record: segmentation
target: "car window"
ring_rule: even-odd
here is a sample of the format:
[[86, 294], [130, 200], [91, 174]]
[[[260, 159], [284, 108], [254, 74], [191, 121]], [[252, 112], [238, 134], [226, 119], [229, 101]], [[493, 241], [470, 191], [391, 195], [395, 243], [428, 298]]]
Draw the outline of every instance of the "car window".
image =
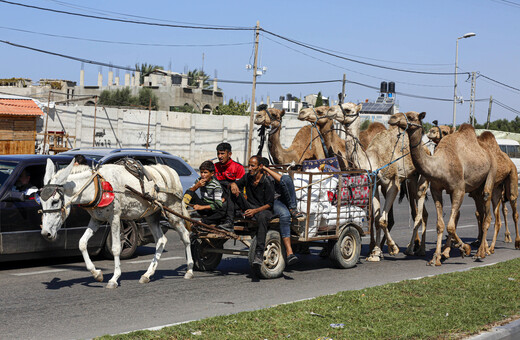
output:
[[115, 163], [119, 160], [127, 157], [135, 159], [140, 161], [142, 165], [153, 165], [157, 164], [157, 159], [153, 156], [140, 156], [126, 155], [122, 155], [120, 156], [111, 158], [103, 163], [106, 164], [111, 164]]
[[170, 166], [172, 168], [177, 172], [179, 176], [187, 176], [191, 175], [191, 172], [189, 168], [184, 165], [182, 161], [172, 158], [168, 158], [164, 157], [162, 159], [166, 165]]
[[2, 186], [11, 174], [17, 165], [19, 163], [15, 162], [12, 162], [0, 161], [0, 186]]

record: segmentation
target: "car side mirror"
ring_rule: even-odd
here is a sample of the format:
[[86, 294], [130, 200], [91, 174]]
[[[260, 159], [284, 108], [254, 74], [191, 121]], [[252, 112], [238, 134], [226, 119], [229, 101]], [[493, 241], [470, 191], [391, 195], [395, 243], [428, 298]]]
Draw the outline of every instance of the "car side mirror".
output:
[[23, 192], [13, 191], [7, 191], [2, 198], [1, 201], [16, 202], [23, 202], [25, 201], [25, 197]]

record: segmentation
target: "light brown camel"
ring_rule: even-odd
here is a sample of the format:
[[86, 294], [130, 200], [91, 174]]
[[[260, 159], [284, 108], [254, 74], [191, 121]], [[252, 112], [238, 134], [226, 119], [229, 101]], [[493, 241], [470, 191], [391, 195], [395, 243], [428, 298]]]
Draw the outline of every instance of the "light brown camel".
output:
[[[495, 218], [495, 228], [493, 240], [488, 252], [493, 253], [499, 231], [501, 227], [501, 220], [499, 211], [501, 203], [505, 227], [505, 242], [508, 243], [512, 242], [511, 235], [508, 228], [507, 215], [507, 207], [505, 203], [508, 200], [513, 212], [513, 219], [517, 236], [515, 242], [515, 248], [520, 248], [520, 237], [518, 231], [518, 215], [516, 202], [518, 198], [518, 175], [516, 167], [507, 154], [501, 150], [494, 136], [490, 132], [486, 131], [478, 137], [479, 142], [488, 142], [493, 149], [497, 160], [497, 168], [496, 181], [492, 199], [493, 211]], [[445, 136], [454, 132], [452, 127], [445, 125], [431, 127], [427, 135], [436, 145]], [[479, 241], [481, 238], [482, 229], [479, 222]], [[477, 213], [476, 211], [477, 219], [480, 223], [481, 221], [478, 210]]]
[[[346, 170], [348, 167], [345, 156], [346, 156], [346, 145], [344, 140], [334, 130], [334, 120], [328, 118], [326, 115], [329, 109], [327, 105], [314, 108], [307, 108], [303, 109], [299, 112], [298, 119], [302, 121], [306, 121], [318, 127], [318, 129], [323, 139], [329, 157], [336, 156], [338, 160], [341, 170]], [[319, 142], [321, 141], [320, 136], [316, 136]]]
[[453, 133], [454, 129], [450, 126], [446, 125], [441, 125], [437, 126], [432, 126], [428, 132], [427, 137], [431, 140], [437, 145], [442, 138], [449, 134]]
[[[371, 232], [371, 253], [367, 261], [379, 261], [381, 256], [381, 239], [380, 232], [382, 228], [386, 238], [390, 255], [395, 255], [400, 251], [390, 235], [390, 212], [401, 186], [404, 181], [408, 179], [409, 201], [414, 221], [414, 233], [405, 253], [410, 255], [415, 253], [414, 248], [418, 227], [422, 224], [422, 240], [418, 254], [425, 255], [425, 233], [428, 213], [424, 208], [424, 204], [428, 182], [417, 175], [408, 151], [408, 139], [406, 134], [401, 134], [398, 127], [391, 127], [382, 131], [375, 135], [365, 151], [355, 145], [358, 139], [360, 122], [357, 116], [361, 107], [351, 103], [344, 103], [342, 107], [338, 105], [331, 107], [327, 115], [343, 124], [348, 129], [354, 133], [347, 133], [347, 156], [349, 160], [356, 168], [377, 171], [377, 184], [385, 198], [385, 204], [382, 210], [378, 193], [378, 188], [374, 188], [373, 210], [377, 233]], [[373, 239], [376, 233], [376, 240]]]
[[387, 130], [384, 124], [383, 124], [379, 122], [371, 122], [366, 130], [361, 130], [359, 134], [359, 139], [362, 147], [366, 150], [366, 149], [374, 137], [380, 132]]
[[[515, 248], [520, 249], [520, 237], [518, 231], [518, 215], [516, 202], [518, 197], [518, 175], [516, 167], [507, 154], [501, 150], [493, 134], [488, 131], [484, 131], [481, 135], [477, 137], [479, 143], [484, 144], [491, 148], [497, 160], [497, 169], [494, 188], [492, 198], [493, 210], [495, 217], [494, 233], [491, 245], [488, 253], [494, 253], [497, 236], [501, 226], [500, 213], [500, 206], [503, 202], [502, 211], [504, 218], [506, 229], [505, 242], [511, 242], [511, 238], [507, 223], [507, 210], [505, 202], [509, 201], [511, 206], [514, 220], [516, 233]], [[479, 241], [483, 231], [481, 227], [482, 221], [480, 217], [480, 210], [476, 213], [479, 223]], [[473, 197], [474, 194], [469, 195]]]
[[[481, 193], [483, 229], [482, 241], [484, 240], [491, 221], [490, 204], [496, 173], [496, 160], [489, 148], [484, 148], [479, 144], [473, 127], [468, 124], [463, 124], [458, 131], [443, 138], [439, 143], [433, 155], [428, 155], [423, 148], [417, 147], [421, 142], [422, 136], [422, 121], [425, 116], [425, 112], [419, 113], [411, 111], [406, 113], [406, 117], [402, 116], [392, 116], [388, 123], [393, 126], [398, 126], [406, 130], [410, 140], [412, 160], [418, 172], [426, 177], [430, 182], [430, 187], [437, 211], [437, 243], [435, 252], [430, 264], [441, 265], [441, 256], [442, 236], [444, 231], [442, 191], [445, 190], [450, 195], [452, 204], [447, 230], [450, 238], [456, 242], [455, 246], [461, 249], [463, 255], [470, 255], [471, 247], [463, 242], [457, 234], [456, 229], [461, 206], [465, 193], [469, 193], [479, 189]], [[482, 242], [475, 256], [483, 259], [486, 255], [486, 242]], [[445, 250], [444, 255], [449, 254], [449, 246]]]
[[258, 112], [253, 123], [270, 128], [268, 140], [268, 149], [275, 164], [288, 164], [292, 162], [299, 164], [301, 161], [311, 159], [321, 159], [325, 158], [323, 148], [319, 139], [313, 139], [311, 146], [309, 144], [311, 140], [311, 136], [318, 136], [318, 129], [309, 125], [302, 127], [297, 133], [293, 140], [292, 144], [287, 148], [283, 148], [280, 139], [280, 133], [283, 117], [286, 111], [273, 108], [268, 108]]

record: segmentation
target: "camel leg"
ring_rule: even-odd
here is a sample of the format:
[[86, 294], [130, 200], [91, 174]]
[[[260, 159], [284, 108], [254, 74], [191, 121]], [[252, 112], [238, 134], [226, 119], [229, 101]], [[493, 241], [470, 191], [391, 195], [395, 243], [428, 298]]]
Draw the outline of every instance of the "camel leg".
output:
[[420, 239], [418, 237], [418, 223], [420, 223], [420, 218], [418, 221], [418, 217], [417, 196], [417, 184], [412, 178], [406, 187], [408, 191], [409, 203], [411, 214], [414, 221], [414, 227], [412, 232], [412, 236], [407, 248], [404, 252], [404, 254], [409, 255], [414, 255], [414, 249], [419, 246]]
[[[493, 254], [499, 231], [501, 227], [500, 208], [501, 203], [503, 203], [502, 200], [502, 190], [494, 190], [492, 200], [493, 212], [495, 217], [494, 230], [493, 238], [491, 244], [492, 245], [488, 248], [488, 252], [487, 255]], [[504, 215], [504, 220], [506, 220], [506, 215]], [[501, 205], [505, 207], [505, 204]]]
[[120, 232], [120, 215], [115, 214], [112, 218], [111, 225], [112, 247], [112, 252], [114, 259], [114, 273], [112, 277], [107, 284], [106, 288], [118, 288], [118, 280], [121, 276], [120, 255], [121, 251]]
[[488, 247], [486, 238], [487, 234], [491, 221], [491, 202], [493, 193], [494, 179], [494, 175], [488, 175], [484, 188], [483, 193], [483, 202], [484, 216], [482, 220], [482, 235], [481, 242], [480, 246], [475, 255], [474, 258], [479, 259], [485, 258], [488, 251]]
[[160, 214], [156, 213], [145, 218], [156, 243], [156, 251], [154, 256], [146, 272], [140, 277], [139, 283], [148, 283], [155, 272], [157, 267], [163, 251], [167, 242], [167, 238], [163, 233], [160, 224]]
[[506, 243], [510, 243], [512, 242], [511, 235], [510, 231], [509, 231], [507, 218], [508, 210], [506, 205], [505, 202], [504, 203], [502, 206], [502, 213], [504, 218], [505, 232], [505, 238], [504, 242]]
[[376, 229], [379, 222], [380, 216], [380, 199], [378, 190], [379, 186], [372, 190], [375, 190], [374, 195], [372, 202], [372, 219], [370, 223], [370, 252], [367, 261], [372, 262], [376, 262], [380, 261], [382, 253], [381, 249], [378, 241], [376, 244], [376, 233], [375, 229]]
[[512, 175], [509, 178], [505, 186], [506, 196], [510, 202], [512, 213], [513, 220], [515, 225], [515, 231], [516, 235], [515, 240], [515, 248], [520, 250], [520, 238], [518, 224], [519, 215], [517, 210], [518, 188], [518, 175], [514, 167]]
[[79, 250], [80, 250], [85, 262], [87, 270], [91, 272], [95, 280], [99, 282], [103, 282], [103, 274], [101, 270], [96, 270], [95, 266], [91, 260], [87, 250], [88, 241], [97, 230], [100, 226], [99, 222], [92, 218], [91, 218], [89, 222], [88, 226], [83, 235], [80, 239], [79, 244]]
[[442, 191], [438, 190], [434, 190], [433, 187], [431, 191], [434, 200], [437, 214], [437, 240], [436, 249], [432, 259], [428, 264], [432, 265], [441, 266], [441, 255], [442, 237], [445, 227], [443, 216], [443, 208]]
[[513, 201], [513, 199], [510, 199], [510, 204], [511, 204], [513, 220], [515, 225], [515, 231], [516, 235], [515, 240], [515, 247], [516, 249], [520, 249], [520, 238], [518, 225], [519, 215], [517, 211], [517, 200], [515, 197]]
[[[193, 270], [193, 261], [191, 251], [189, 231], [187, 229], [183, 220], [175, 216], [168, 214], [168, 219], [172, 227], [176, 230], [179, 235], [181, 240], [185, 247], [185, 252], [187, 259], [187, 271], [183, 278], [190, 279], [194, 277]], [[182, 212], [183, 216], [189, 216], [184, 203], [180, 202], [179, 203], [182, 207]]]
[[463, 201], [464, 195], [465, 193], [463, 189], [461, 191], [460, 189], [455, 191], [452, 195], [452, 204], [450, 217], [447, 228], [448, 233], [455, 242], [455, 247], [461, 249], [461, 255], [463, 256], [467, 255], [469, 256], [471, 252], [471, 248], [470, 245], [464, 243], [456, 233], [456, 228], [459, 217], [460, 211], [460, 207]]
[[429, 182], [422, 178], [419, 184], [419, 189], [417, 192], [418, 197], [417, 204], [417, 215], [414, 222], [414, 232], [416, 236], [416, 241], [418, 238], [418, 233], [417, 231], [420, 224], [422, 226], [420, 244], [419, 249], [414, 248], [414, 255], [419, 256], [425, 256], [426, 254], [425, 242], [426, 234], [426, 230], [428, 217], [428, 213], [424, 206], [429, 185]]
[[396, 255], [399, 253], [399, 249], [393, 240], [388, 230], [388, 213], [399, 191], [399, 186], [392, 183], [388, 189], [386, 195], [384, 209], [381, 214], [381, 217], [378, 224], [378, 229], [382, 229], [387, 239], [388, 251], [390, 255]]

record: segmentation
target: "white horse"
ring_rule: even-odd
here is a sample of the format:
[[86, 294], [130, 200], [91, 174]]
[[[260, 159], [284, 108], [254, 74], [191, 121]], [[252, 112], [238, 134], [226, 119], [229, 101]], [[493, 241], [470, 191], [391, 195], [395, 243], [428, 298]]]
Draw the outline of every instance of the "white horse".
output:
[[[91, 217], [88, 227], [79, 242], [79, 248], [83, 256], [87, 268], [98, 282], [103, 282], [103, 275], [101, 270], [97, 270], [91, 260], [87, 251], [87, 242], [99, 227], [102, 222], [109, 222], [111, 227], [112, 245], [112, 253], [114, 257], [114, 274], [107, 284], [106, 288], [116, 288], [121, 274], [120, 261], [121, 244], [120, 239], [120, 220], [136, 220], [145, 217], [156, 243], [156, 252], [147, 271], [140, 278], [140, 283], [148, 283], [156, 268], [167, 240], [160, 227], [161, 209], [156, 206], [125, 189], [125, 184], [141, 192], [140, 181], [127, 171], [123, 165], [106, 164], [94, 172], [88, 165], [74, 165], [74, 160], [65, 168], [56, 172], [54, 163], [48, 158], [41, 197], [43, 217], [41, 235], [52, 242], [56, 239], [58, 231], [70, 213], [71, 204], [89, 205], [94, 207], [86, 208]], [[182, 201], [182, 186], [177, 173], [169, 167], [164, 165], [144, 166], [154, 180], [150, 181], [144, 180], [144, 190], [160, 203], [184, 216], [188, 216], [185, 204]], [[184, 278], [189, 279], [193, 277], [193, 262], [191, 254], [189, 233], [182, 219], [164, 210], [170, 224], [179, 234], [184, 245], [187, 258], [187, 271]], [[111, 193], [101, 191], [99, 181], [106, 181], [110, 183], [113, 189], [113, 201], [107, 205], [106, 195], [110, 201]], [[96, 206], [100, 201], [105, 203], [103, 207]]]

